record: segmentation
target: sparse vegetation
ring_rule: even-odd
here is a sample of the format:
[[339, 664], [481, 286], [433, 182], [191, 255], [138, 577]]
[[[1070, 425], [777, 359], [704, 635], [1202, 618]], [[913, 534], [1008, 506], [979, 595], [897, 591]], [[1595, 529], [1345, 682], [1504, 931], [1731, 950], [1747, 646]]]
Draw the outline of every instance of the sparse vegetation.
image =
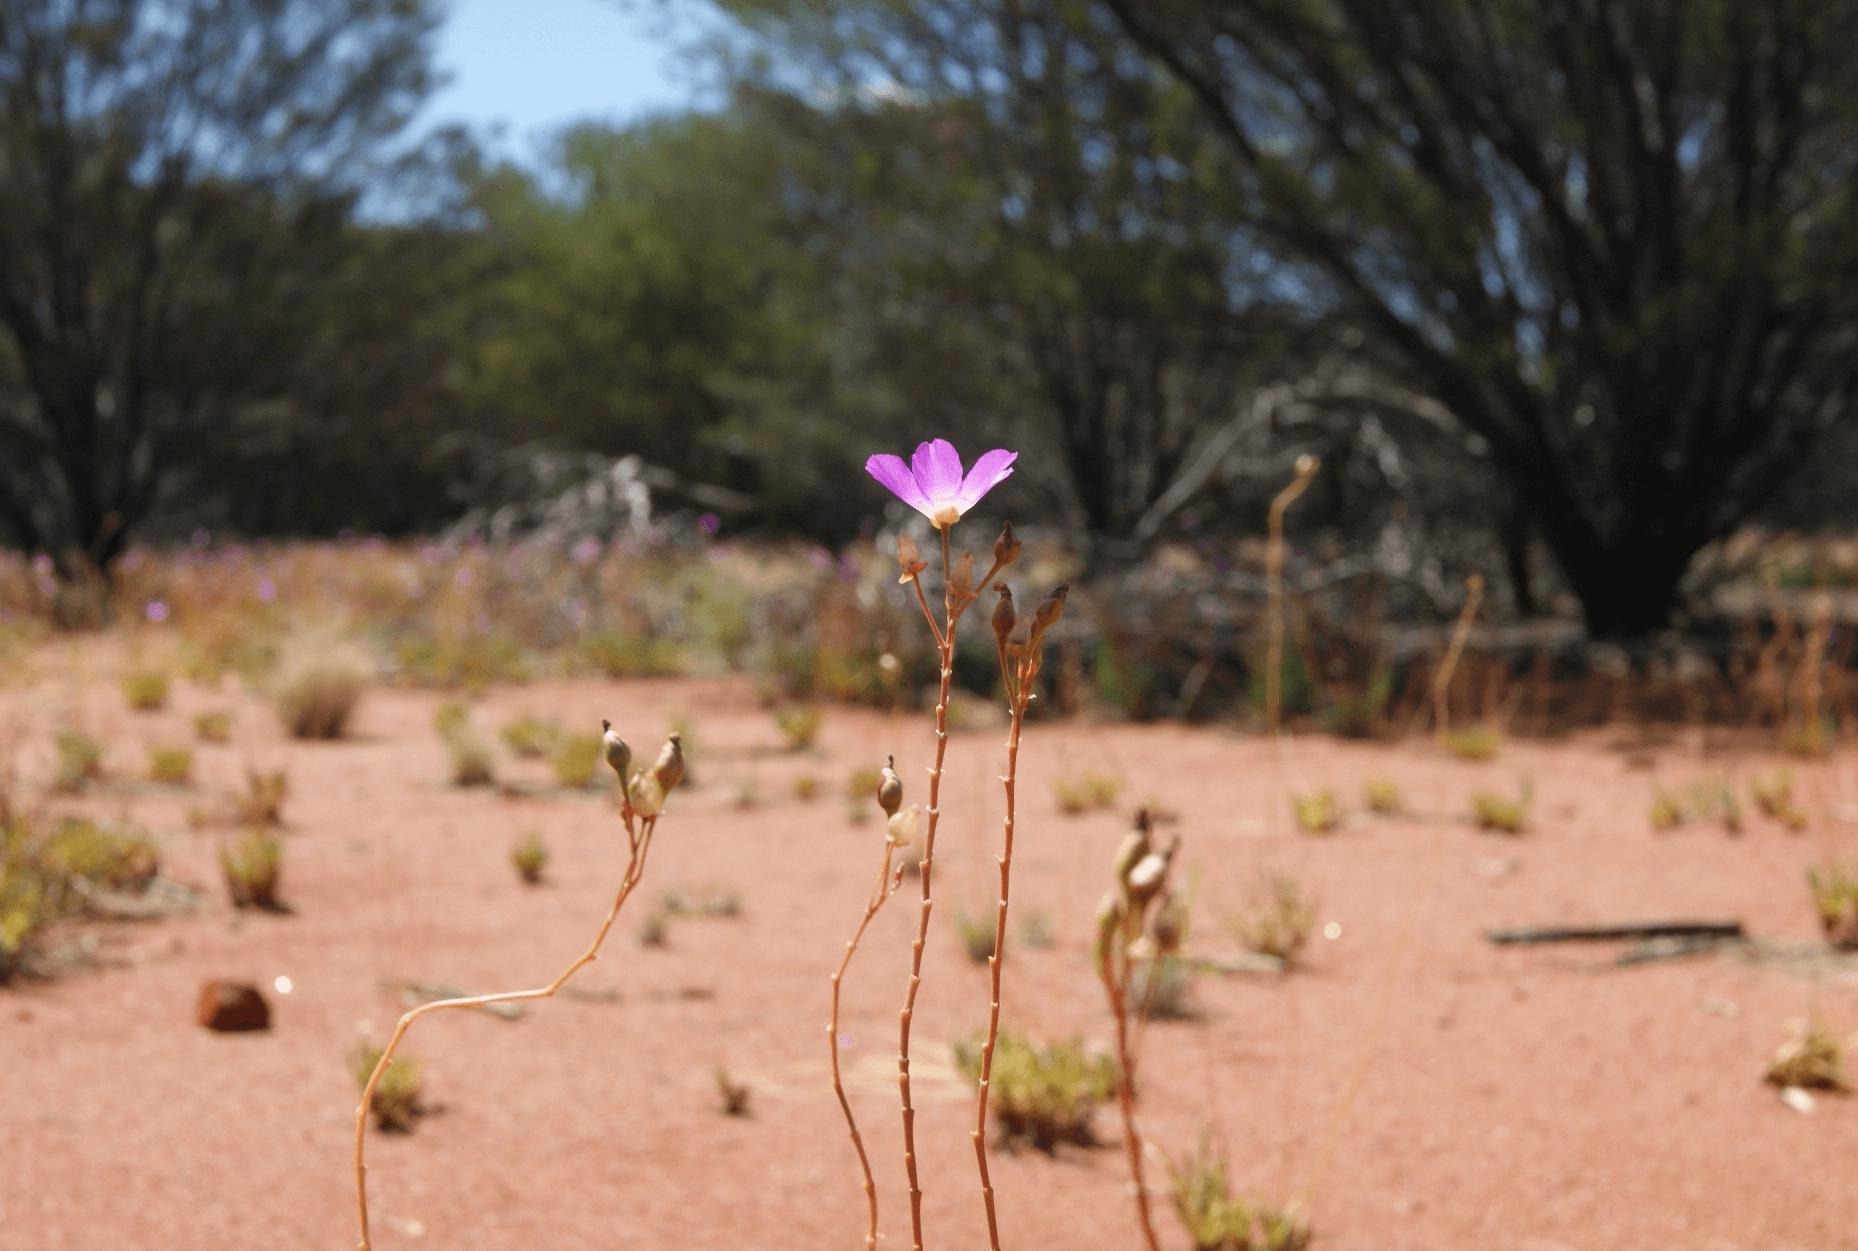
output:
[[1089, 812], [1107, 810], [1114, 807], [1122, 789], [1120, 780], [1110, 775], [1094, 771], [1071, 777], [1062, 778], [1054, 784], [1054, 793], [1060, 811], [1067, 815], [1079, 815]]
[[1519, 835], [1527, 831], [1533, 798], [1533, 785], [1525, 779], [1514, 797], [1486, 791], [1474, 792], [1471, 797], [1472, 817], [1474, 824], [1482, 831], [1512, 835]]
[[55, 740], [55, 757], [53, 790], [73, 794], [102, 778], [104, 749], [99, 741], [77, 730], [65, 730], [58, 733]]
[[732, 1078], [727, 1069], [719, 1065], [714, 1070], [714, 1079], [724, 1115], [734, 1117], [746, 1117], [750, 1112], [751, 1088], [745, 1083], [738, 1082]]
[[1402, 791], [1393, 779], [1383, 776], [1376, 776], [1368, 779], [1363, 785], [1363, 802], [1367, 811], [1379, 816], [1398, 816], [1405, 812], [1406, 806]]
[[992, 917], [974, 918], [963, 912], [958, 912], [954, 922], [963, 951], [972, 963], [985, 964], [993, 954], [995, 935]]
[[1056, 926], [1051, 914], [1044, 910], [1036, 910], [1024, 915], [1019, 924], [1019, 943], [1030, 950], [1045, 950], [1051, 948], [1056, 940]]
[[1295, 877], [1277, 870], [1265, 869], [1260, 871], [1253, 886], [1246, 910], [1233, 920], [1233, 929], [1240, 942], [1251, 951], [1281, 960], [1288, 964], [1293, 963], [1306, 944], [1315, 924], [1316, 901]]
[[1187, 1020], [1194, 1017], [1193, 990], [1197, 975], [1197, 968], [1191, 961], [1175, 955], [1159, 955], [1153, 958], [1133, 962], [1130, 972], [1129, 996], [1137, 1014], [1146, 1019], [1169, 1021]]
[[168, 746], [156, 745], [149, 748], [148, 771], [150, 779], [159, 784], [180, 786], [185, 785], [191, 780], [193, 764], [193, 752], [185, 746]]
[[1195, 1152], [1170, 1168], [1174, 1206], [1195, 1251], [1303, 1251], [1310, 1243], [1310, 1229], [1296, 1207], [1271, 1208], [1245, 1201], [1232, 1192], [1228, 1161], [1223, 1153], [1214, 1152], [1209, 1139], [1204, 1138]]
[[538, 884], [542, 881], [550, 856], [549, 850], [538, 832], [530, 831], [512, 849], [510, 855], [512, 865], [522, 882], [532, 885]]
[[129, 708], [139, 712], [154, 712], [164, 708], [169, 698], [171, 683], [168, 673], [153, 669], [138, 669], [128, 672], [122, 679], [122, 691]]
[[[1061, 1144], [1089, 1146], [1095, 1143], [1091, 1123], [1094, 1110], [1115, 1092], [1116, 1064], [1109, 1055], [1090, 1055], [1078, 1039], [1067, 1040], [1040, 1047], [1011, 1031], [1000, 1032], [993, 1061], [991, 1110], [1004, 1138], [1026, 1142], [1049, 1155]], [[971, 1081], [977, 1081], [980, 1073], [980, 1044], [964, 1042], [955, 1048], [956, 1067]]]
[[1501, 733], [1492, 727], [1480, 725], [1450, 730], [1443, 735], [1442, 741], [1448, 752], [1457, 759], [1475, 762], [1487, 762], [1495, 759], [1501, 751], [1503, 740]]
[[1828, 943], [1837, 950], [1858, 952], [1858, 866], [1833, 865], [1809, 868], [1807, 880], [1814, 908]]
[[1290, 798], [1294, 820], [1299, 831], [1306, 835], [1319, 836], [1331, 833], [1340, 827], [1342, 820], [1341, 803], [1332, 790], [1324, 789], [1311, 792], [1293, 794]]
[[1842, 1094], [1849, 1089], [1844, 1067], [1845, 1043], [1813, 1019], [1790, 1022], [1789, 1035], [1774, 1055], [1764, 1075], [1764, 1080], [1775, 1087], [1820, 1090]]
[[[424, 1075], [423, 1065], [417, 1058], [398, 1054], [387, 1067], [375, 1089], [370, 1105], [377, 1127], [384, 1132], [410, 1132], [423, 1110], [422, 1099]], [[382, 1048], [364, 1043], [353, 1055], [350, 1065], [359, 1089], [365, 1091], [368, 1082], [382, 1056]]]
[[641, 946], [649, 948], [662, 948], [668, 944], [670, 915], [660, 909], [649, 913], [640, 927], [638, 939]]
[[817, 708], [811, 705], [789, 705], [778, 710], [775, 715], [776, 725], [788, 750], [797, 752], [809, 749], [814, 745], [822, 722], [821, 714]]
[[557, 737], [551, 749], [549, 759], [557, 784], [567, 789], [585, 789], [593, 785], [601, 773], [602, 768], [600, 735], [596, 734], [564, 733]]
[[489, 743], [474, 729], [468, 725], [464, 725], [445, 737], [444, 742], [448, 757], [450, 778], [454, 786], [466, 788], [492, 786], [495, 782], [495, 758]]
[[547, 756], [562, 733], [562, 728], [558, 722], [531, 714], [523, 714], [504, 724], [500, 732], [503, 743], [512, 754], [522, 759], [541, 759]]
[[1757, 775], [1749, 781], [1749, 796], [1758, 812], [1795, 832], [1803, 830], [1808, 822], [1807, 814], [1794, 797], [1794, 776], [1791, 769], [1781, 768], [1771, 772]]
[[308, 740], [334, 740], [343, 737], [361, 699], [368, 674], [366, 666], [356, 658], [334, 651], [300, 659], [279, 678], [275, 694], [276, 707], [285, 729], [294, 738]]
[[795, 799], [800, 802], [810, 802], [817, 798], [821, 789], [819, 777], [812, 774], [804, 774], [794, 777], [792, 784], [792, 790]]
[[224, 744], [230, 740], [233, 724], [232, 713], [222, 710], [199, 712], [194, 719], [195, 734], [200, 742], [211, 744]]
[[235, 908], [254, 908], [275, 912], [283, 907], [280, 893], [283, 855], [283, 844], [276, 836], [262, 830], [251, 830], [231, 845], [221, 849], [219, 856], [222, 873], [230, 899]]
[[231, 815], [235, 823], [258, 826], [279, 826], [283, 824], [283, 805], [289, 790], [288, 774], [285, 769], [261, 770], [249, 765], [245, 771], [245, 788], [232, 802]]

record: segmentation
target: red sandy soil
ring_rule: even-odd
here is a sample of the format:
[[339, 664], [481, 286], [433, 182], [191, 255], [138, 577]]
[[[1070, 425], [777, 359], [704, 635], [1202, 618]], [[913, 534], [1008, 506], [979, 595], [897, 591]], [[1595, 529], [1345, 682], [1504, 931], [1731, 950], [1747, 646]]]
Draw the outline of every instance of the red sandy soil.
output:
[[[1013, 1030], [1108, 1040], [1105, 1008], [1088, 960], [1092, 916], [1125, 815], [1059, 816], [1052, 784], [1067, 773], [1108, 771], [1177, 814], [1196, 895], [1193, 950], [1218, 959], [1238, 954], [1227, 924], [1263, 863], [1292, 870], [1320, 892], [1323, 936], [1291, 977], [1203, 976], [1196, 1020], [1151, 1025], [1144, 1042], [1146, 1130], [1157, 1147], [1182, 1154], [1209, 1128], [1227, 1146], [1241, 1189], [1306, 1202], [1321, 1249], [1823, 1251], [1858, 1246], [1858, 1100], [1823, 1096], [1810, 1117], [1788, 1109], [1758, 1080], [1789, 1019], [1816, 1009], [1840, 1033], [1858, 1029], [1855, 983], [1720, 955], [1614, 970], [1608, 948], [1496, 949], [1480, 937], [1488, 926], [1660, 916], [1737, 916], [1764, 938], [1814, 942], [1802, 867], [1855, 842], [1837, 821], [1854, 796], [1849, 758], [1799, 770], [1814, 830], [1794, 836], [1752, 814], [1741, 838], [1707, 827], [1655, 835], [1646, 824], [1652, 786], [1761, 762], [1699, 756], [1681, 735], [1658, 748], [1650, 770], [1611, 735], [1512, 745], [1488, 765], [1445, 760], [1432, 746], [1290, 741], [1276, 782], [1268, 742], [1217, 728], [1033, 725], [1023, 754], [1015, 916], [1049, 913], [1058, 941], [1009, 958], [1004, 1017]], [[169, 871], [203, 887], [203, 907], [187, 918], [78, 927], [99, 946], [93, 965], [0, 993], [0, 1246], [40, 1251], [354, 1247], [351, 1048], [387, 1032], [403, 1006], [384, 978], [497, 990], [544, 984], [583, 948], [606, 907], [625, 856], [610, 796], [548, 791], [542, 765], [505, 764], [504, 778], [537, 784], [527, 796], [448, 788], [432, 694], [372, 689], [346, 742], [292, 744], [253, 697], [179, 684], [167, 711], [125, 712], [107, 643], [71, 648], [0, 694], [0, 722], [20, 729], [23, 772], [42, 770], [52, 728], [76, 722], [107, 738], [117, 777], [81, 806], [159, 831]], [[919, 803], [931, 739], [926, 719], [831, 709], [816, 753], [783, 753], [770, 716], [739, 682], [548, 683], [498, 690], [473, 709], [487, 733], [525, 710], [591, 727], [609, 716], [648, 754], [674, 715], [692, 720], [696, 788], [675, 795], [641, 892], [577, 987], [611, 996], [535, 1003], [520, 1022], [442, 1012], [409, 1035], [437, 1109], [410, 1134], [369, 1138], [377, 1247], [788, 1250], [862, 1246], [863, 1201], [826, 1068], [827, 975], [856, 919], [880, 854], [881, 824], [848, 820], [846, 775], [893, 749]], [[1000, 829], [1000, 735], [991, 725], [953, 736], [928, 967], [915, 1037], [930, 1249], [985, 1246], [969, 1133], [973, 1106], [948, 1057], [985, 1019], [986, 971], [963, 957], [952, 920], [985, 910]], [[909, 1246], [893, 1071], [896, 1023], [916, 909], [909, 883], [874, 925], [847, 984], [845, 1064], [882, 1187], [886, 1247]], [[1100, 1110], [1100, 1149], [995, 1155], [1003, 1236], [1011, 1251], [1138, 1246], [1117, 1117]], [[220, 890], [214, 855], [225, 830], [189, 830], [185, 814], [230, 792], [247, 762], [289, 766], [287, 916], [234, 914]], [[1355, 808], [1363, 779], [1394, 776], [1423, 816], [1388, 821], [1358, 815], [1327, 839], [1291, 830], [1285, 792], [1328, 785]], [[196, 987], [212, 976], [293, 983], [268, 1034], [216, 1036], [193, 1024]], [[199, 748], [195, 785], [179, 792], [132, 782], [150, 741], [188, 741], [195, 710], [236, 707], [237, 743]], [[1537, 791], [1535, 831], [1514, 839], [1476, 833], [1461, 817], [1473, 788], [1512, 789], [1525, 774]], [[675, 919], [665, 948], [642, 948], [638, 928], [661, 892], [740, 891], [740, 919]], [[554, 849], [547, 886], [519, 886], [507, 851], [530, 828]], [[712, 1074], [718, 1065], [753, 1088], [751, 1117], [722, 1116]], [[821, 779], [819, 799], [792, 797], [800, 774]], [[1162, 1196], [1164, 1244], [1186, 1245]], [[745, 779], [760, 803], [736, 806]]]

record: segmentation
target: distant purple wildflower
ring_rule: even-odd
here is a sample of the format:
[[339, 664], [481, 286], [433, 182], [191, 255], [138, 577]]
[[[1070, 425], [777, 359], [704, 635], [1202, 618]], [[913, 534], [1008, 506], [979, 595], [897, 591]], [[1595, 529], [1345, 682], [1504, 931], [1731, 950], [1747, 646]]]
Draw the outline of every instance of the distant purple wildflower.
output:
[[573, 545], [570, 552], [571, 558], [575, 564], [584, 566], [592, 563], [600, 557], [602, 545], [598, 539], [588, 536], [577, 540]]
[[907, 465], [898, 455], [876, 454], [866, 461], [866, 471], [899, 498], [923, 514], [939, 529], [951, 526], [993, 488], [1010, 475], [1018, 453], [998, 448], [980, 455], [965, 475], [958, 452], [947, 440], [937, 439], [919, 445]]
[[721, 524], [719, 516], [711, 512], [706, 512], [699, 515], [697, 525], [700, 532], [706, 536], [713, 537], [719, 532]]
[[271, 603], [275, 601], [277, 594], [276, 584], [271, 578], [265, 577], [260, 580], [257, 587], [257, 596], [263, 603]]
[[145, 606], [144, 614], [147, 620], [153, 623], [159, 624], [169, 620], [170, 610], [167, 603], [159, 599], [155, 599], [147, 602]]

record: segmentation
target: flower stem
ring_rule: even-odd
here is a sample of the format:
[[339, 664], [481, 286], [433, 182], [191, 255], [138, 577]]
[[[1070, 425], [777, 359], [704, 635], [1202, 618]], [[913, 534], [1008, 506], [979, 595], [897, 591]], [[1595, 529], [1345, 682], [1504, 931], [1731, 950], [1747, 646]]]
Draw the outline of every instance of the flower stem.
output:
[[851, 1140], [858, 1157], [869, 1212], [866, 1242], [867, 1251], [875, 1251], [878, 1231], [878, 1201], [872, 1169], [841, 1076], [839, 1033], [841, 984], [865, 931], [877, 912], [901, 883], [901, 869], [893, 875], [891, 867], [895, 848], [887, 839], [878, 880], [861, 919], [831, 980], [831, 1015], [828, 1027], [833, 1085], [847, 1124]]
[[972, 1131], [991, 1251], [1000, 1251], [1000, 1241], [986, 1145], [986, 1136], [992, 1064], [997, 1042], [1001, 1007], [1002, 969], [1007, 931], [1012, 857], [1015, 829], [1017, 760], [1032, 674], [1022, 670], [1017, 688], [1006, 664], [1002, 647], [1002, 675], [1011, 694], [1010, 725], [1006, 748], [1006, 768], [1002, 778], [1005, 794], [1002, 853], [998, 860], [1000, 883], [993, 952], [989, 960], [991, 995], [987, 1031], [981, 1054], [975, 1127]]
[[623, 813], [632, 849], [630, 859], [612, 905], [589, 948], [548, 985], [535, 989], [430, 1001], [407, 1012], [400, 1019], [363, 1090], [356, 1114], [355, 1163], [360, 1232], [359, 1251], [371, 1251], [365, 1158], [367, 1120], [377, 1088], [410, 1026], [421, 1017], [440, 1010], [475, 1008], [496, 1004], [552, 998], [574, 973], [595, 960], [622, 907], [642, 877], [657, 817], [646, 817], [635, 836], [630, 806]]
[[1117, 1093], [1124, 1129], [1124, 1138], [1129, 1158], [1139, 1220], [1148, 1251], [1160, 1251], [1160, 1244], [1154, 1228], [1144, 1169], [1144, 1146], [1135, 1120], [1134, 1055], [1129, 1042], [1126, 998], [1129, 966], [1126, 957], [1118, 963], [1116, 955], [1106, 952], [1102, 959], [1099, 972], [1106, 990], [1115, 1024], [1115, 1046], [1118, 1070]]
[[[938, 629], [923, 599], [923, 609], [936, 638], [940, 668], [937, 703], [935, 710], [935, 752], [930, 774], [926, 827], [920, 870], [921, 900], [917, 935], [912, 946], [911, 966], [904, 1002], [899, 1015], [899, 1078], [905, 1165], [910, 1197], [913, 1251], [923, 1251], [922, 1198], [914, 1132], [915, 1110], [913, 1102], [910, 1063], [911, 1029], [933, 906], [932, 885], [934, 847], [940, 816], [939, 797], [947, 746], [947, 713], [952, 677], [954, 631], [960, 615], [951, 597], [947, 597], [946, 629]], [[940, 531], [943, 578], [946, 586], [951, 567], [949, 531], [945, 526]]]

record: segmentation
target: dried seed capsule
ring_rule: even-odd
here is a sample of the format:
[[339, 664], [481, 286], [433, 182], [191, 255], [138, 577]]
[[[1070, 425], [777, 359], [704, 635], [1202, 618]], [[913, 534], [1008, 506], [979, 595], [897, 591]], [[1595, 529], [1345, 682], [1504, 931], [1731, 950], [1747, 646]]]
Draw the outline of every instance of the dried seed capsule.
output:
[[895, 816], [901, 806], [903, 798], [903, 784], [894, 767], [894, 756], [890, 756], [881, 772], [877, 795], [879, 805], [888, 816]]
[[1038, 606], [1035, 612], [1033, 629], [1034, 637], [1040, 636], [1061, 619], [1069, 589], [1068, 584], [1061, 584], [1046, 596]]
[[913, 580], [927, 567], [927, 563], [923, 558], [917, 545], [909, 535], [900, 533], [897, 538], [897, 554], [899, 566], [899, 583], [907, 583]]
[[665, 789], [654, 774], [642, 771], [634, 774], [628, 787], [628, 800], [633, 810], [642, 817], [655, 817], [663, 810], [665, 799]]
[[1010, 587], [1004, 581], [996, 584], [1000, 597], [992, 615], [991, 624], [1000, 648], [1004, 651], [1017, 622], [1017, 615]]
[[1136, 824], [1115, 853], [1112, 863], [1112, 873], [1118, 883], [1126, 882], [1132, 869], [1151, 851], [1150, 830], [1146, 809], [1137, 813]]
[[681, 745], [681, 735], [673, 732], [668, 737], [653, 767], [652, 775], [663, 793], [667, 794], [678, 786], [685, 776], [685, 761]]
[[921, 823], [921, 809], [914, 805], [901, 808], [889, 817], [887, 823], [887, 838], [894, 847], [901, 848], [909, 846], [914, 840]]
[[1139, 859], [1129, 872], [1125, 881], [1127, 892], [1132, 903], [1138, 910], [1145, 909], [1149, 902], [1155, 898], [1165, 884], [1171, 856], [1169, 852], [1151, 852]]
[[946, 595], [950, 605], [965, 605], [973, 601], [976, 595], [974, 588], [974, 568], [972, 554], [964, 552], [954, 562], [949, 571]]
[[630, 747], [612, 727], [610, 721], [603, 720], [602, 750], [605, 760], [618, 776], [623, 783], [626, 779], [632, 756]]
[[1022, 546], [1015, 533], [1010, 520], [1002, 523], [1001, 532], [994, 545], [994, 555], [998, 568], [1003, 569], [1012, 564], [1018, 559]]

